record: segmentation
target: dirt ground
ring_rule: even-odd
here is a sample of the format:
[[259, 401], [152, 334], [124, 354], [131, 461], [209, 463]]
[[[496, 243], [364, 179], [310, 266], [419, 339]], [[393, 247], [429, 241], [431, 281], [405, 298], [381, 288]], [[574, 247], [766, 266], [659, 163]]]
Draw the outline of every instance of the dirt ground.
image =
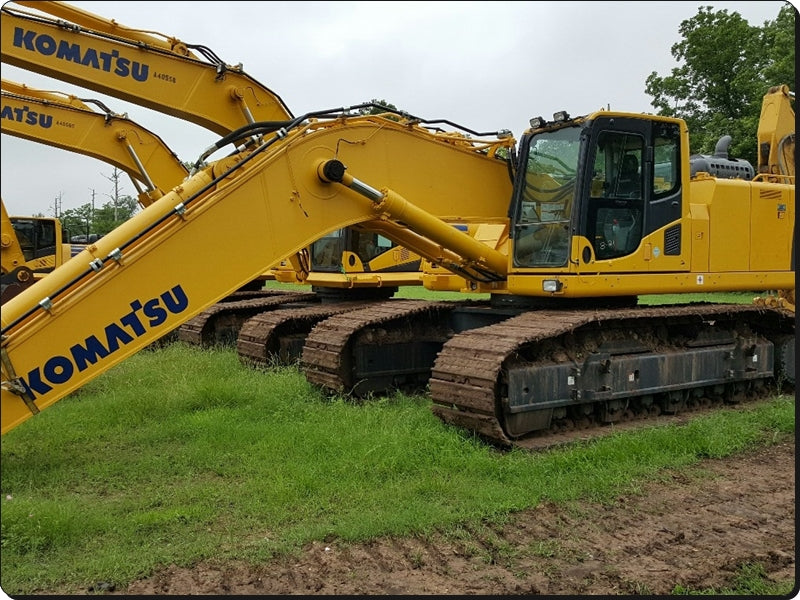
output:
[[360, 545], [346, 545], [334, 539], [309, 544], [300, 557], [251, 567], [235, 564], [202, 564], [192, 568], [172, 567], [112, 594], [143, 594], [400, 595], [506, 595], [577, 594], [581, 595], [670, 594], [678, 584], [695, 591], [730, 587], [742, 563], [760, 563], [771, 580], [795, 579], [795, 442], [789, 441], [730, 459], [708, 460], [697, 466], [668, 474], [662, 481], [644, 486], [640, 494], [619, 497], [613, 505], [582, 503], [564, 508], [548, 504], [512, 516], [508, 522], [454, 535], [433, 535], [425, 538], [383, 539]]

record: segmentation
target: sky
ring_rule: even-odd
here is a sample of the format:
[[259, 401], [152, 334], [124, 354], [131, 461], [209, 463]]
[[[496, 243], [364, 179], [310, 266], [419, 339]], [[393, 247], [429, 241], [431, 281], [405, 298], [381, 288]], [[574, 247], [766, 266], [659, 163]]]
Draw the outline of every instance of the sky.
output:
[[[229, 65], [242, 64], [245, 72], [279, 96], [295, 116], [312, 111], [355, 105], [376, 98], [424, 119], [446, 119], [479, 132], [509, 129], [518, 140], [533, 115], [549, 117], [561, 109], [576, 117], [602, 108], [638, 112], [654, 110], [645, 91], [646, 78], [653, 72], [666, 77], [677, 65], [670, 48], [681, 39], [678, 26], [704, 6], [738, 13], [753, 26], [775, 19], [784, 3], [776, 1], [701, 2], [496, 2], [242, 2], [230, 1], [210, 6], [181, 2], [74, 1], [68, 3], [128, 27], [140, 28], [208, 47]], [[0, 192], [10, 215], [53, 215], [57, 204], [62, 211], [92, 202], [100, 206], [113, 196], [112, 166], [103, 161], [4, 134], [0, 146]], [[220, 136], [196, 124], [4, 64], [1, 77], [39, 89], [56, 91], [98, 100], [158, 135], [182, 161], [194, 162]], [[124, 176], [121, 194], [136, 196], [134, 185]]]

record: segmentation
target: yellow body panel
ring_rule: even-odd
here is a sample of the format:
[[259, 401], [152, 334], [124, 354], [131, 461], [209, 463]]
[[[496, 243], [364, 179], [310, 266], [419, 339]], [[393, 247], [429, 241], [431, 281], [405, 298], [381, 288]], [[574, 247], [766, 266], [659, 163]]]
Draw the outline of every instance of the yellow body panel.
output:
[[[752, 182], [738, 179], [718, 179], [702, 174], [691, 183], [692, 221], [693, 238], [692, 247], [692, 270], [696, 272], [707, 271], [711, 273], [740, 271], [758, 272], [781, 271], [789, 269], [788, 259], [792, 254], [795, 214], [794, 210], [795, 186], [757, 180]], [[707, 268], [700, 269], [708, 255]]]
[[[692, 202], [702, 202], [708, 206], [709, 216], [709, 271], [713, 272], [738, 270], [745, 271], [749, 269], [750, 237], [750, 183], [742, 180], [727, 180], [723, 181], [708, 177], [692, 182]], [[716, 187], [723, 184], [727, 187], [724, 197], [714, 194]]]
[[749, 270], [754, 271], [773, 271], [786, 269], [786, 257], [793, 254], [793, 237], [796, 213], [795, 209], [794, 186], [787, 186], [756, 182], [753, 186], [750, 226], [750, 257]]

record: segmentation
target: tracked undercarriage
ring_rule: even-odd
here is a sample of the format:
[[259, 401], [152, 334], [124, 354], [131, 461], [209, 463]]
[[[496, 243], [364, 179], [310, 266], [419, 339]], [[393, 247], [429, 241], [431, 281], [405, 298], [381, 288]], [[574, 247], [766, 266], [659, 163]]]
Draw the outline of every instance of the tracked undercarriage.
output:
[[431, 366], [443, 344], [457, 332], [512, 316], [515, 312], [491, 309], [488, 302], [434, 302], [419, 300], [388, 299], [327, 302], [311, 305], [298, 304], [260, 313], [248, 319], [241, 327], [237, 341], [237, 349], [240, 360], [249, 366], [266, 367], [300, 362], [308, 380], [332, 393], [360, 396], [400, 389], [414, 391], [424, 388], [430, 376]]
[[300, 306], [262, 312], [246, 320], [241, 327], [237, 340], [237, 353], [243, 364], [258, 367], [267, 367], [292, 364], [300, 359], [307, 335], [316, 324], [331, 316], [365, 307], [367, 303], [360, 301], [317, 304], [309, 306]]
[[446, 422], [467, 429], [501, 445], [526, 444], [526, 439], [574, 427], [589, 427], [662, 414], [676, 414], [717, 401], [737, 402], [759, 395], [762, 390], [794, 385], [794, 322], [792, 314], [745, 305], [714, 305], [708, 304], [598, 311], [532, 311], [501, 323], [457, 335], [444, 345], [433, 368], [430, 386], [434, 413]]
[[316, 295], [309, 292], [270, 290], [259, 290], [257, 291], [240, 291], [230, 295], [180, 326], [177, 331], [177, 339], [186, 343], [206, 347], [217, 345], [229, 345], [235, 343], [241, 327], [245, 320], [252, 316], [267, 310], [273, 310], [289, 304], [317, 301]]
[[479, 302], [430, 302], [410, 300], [389, 300], [331, 316], [300, 336], [305, 339], [301, 365], [309, 381], [331, 392], [365, 396], [397, 390], [423, 390], [428, 384], [435, 414], [445, 422], [474, 433], [500, 446], [546, 447], [548, 437], [576, 427], [584, 430], [667, 415], [682, 415], [695, 408], [743, 401], [794, 387], [794, 313], [752, 305], [699, 304], [612, 309], [504, 310]]
[[382, 393], [392, 389], [418, 389], [426, 383], [430, 375], [430, 366], [444, 343], [453, 333], [449, 318], [457, 304], [450, 302], [433, 302], [417, 300], [389, 300], [364, 306], [358, 310], [339, 314], [322, 321], [307, 336], [302, 354], [301, 365], [308, 381], [329, 391], [364, 396], [373, 393]]

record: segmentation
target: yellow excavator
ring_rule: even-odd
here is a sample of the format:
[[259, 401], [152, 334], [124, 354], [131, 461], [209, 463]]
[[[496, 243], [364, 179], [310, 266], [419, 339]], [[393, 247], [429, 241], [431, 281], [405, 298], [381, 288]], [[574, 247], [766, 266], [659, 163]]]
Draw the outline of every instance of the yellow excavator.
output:
[[[99, 159], [120, 169], [127, 174], [137, 190], [140, 206], [147, 206], [188, 176], [188, 170], [158, 136], [122, 115], [113, 112], [97, 100], [82, 100], [72, 95], [38, 89], [3, 78], [0, 90], [2, 105], [2, 133]], [[32, 216], [9, 216], [3, 205], [2, 278], [2, 302], [51, 271], [80, 250], [80, 246], [70, 244], [70, 237], [58, 219]], [[93, 110], [89, 104], [95, 104], [101, 111]]]
[[[391, 299], [319, 322], [305, 338], [301, 364], [307, 380], [330, 391], [359, 394], [427, 384], [436, 416], [500, 444], [521, 444], [527, 439], [576, 423], [601, 424], [682, 411], [715, 402], [737, 402], [795, 385], [795, 313], [780, 306], [710, 303], [639, 306], [637, 295], [795, 289], [795, 185], [790, 175], [780, 180], [720, 155], [696, 165], [689, 155], [689, 133], [682, 119], [604, 110], [573, 118], [563, 110], [548, 120], [535, 117], [518, 142], [505, 131], [477, 137], [462, 130], [444, 131], [422, 117], [407, 114], [367, 115], [348, 109], [310, 112], [281, 123], [257, 122], [221, 139], [194, 175], [58, 269], [6, 303], [2, 315], [2, 433], [9, 431], [171, 330], [179, 327], [277, 262], [337, 230], [358, 225], [373, 228], [439, 267], [469, 280], [473, 290], [490, 294], [490, 301], [435, 302]], [[73, 47], [22, 25], [2, 35], [31, 53], [60, 55], [66, 70], [100, 53], [99, 41]], [[496, 248], [462, 229], [491, 223], [509, 232], [505, 242]], [[214, 161], [210, 155], [245, 137], [251, 142]], [[220, 242], [213, 252], [203, 243], [212, 237]], [[132, 52], [119, 54], [118, 62], [141, 56]]]
[[[211, 49], [151, 31], [136, 30], [62, 2], [22, 1], [4, 4], [2, 15], [2, 59], [5, 63], [87, 88], [161, 112], [204, 127], [220, 135], [231, 136], [237, 145], [246, 146], [254, 141], [236, 132], [241, 128], [255, 122], [270, 122], [277, 128], [293, 119], [292, 113], [279, 96], [246, 73], [240, 65], [227, 65]], [[314, 294], [286, 296], [294, 300], [384, 299], [392, 296], [401, 285], [421, 285], [420, 257], [408, 249], [394, 247], [394, 242], [379, 232], [359, 228], [354, 231], [346, 228], [328, 235], [273, 265], [268, 276], [279, 281], [311, 285]], [[273, 310], [275, 299], [245, 299], [216, 306], [179, 330], [179, 338], [185, 342], [209, 344], [233, 341], [244, 319], [260, 312], [260, 308]], [[90, 55], [74, 61], [59, 51], [31, 52], [30, 48], [51, 40], [67, 52], [82, 53], [84, 48], [91, 48]], [[261, 288], [266, 277], [262, 276], [244, 288]], [[32, 12], [19, 9], [15, 5], [36, 9]], [[335, 247], [337, 253], [332, 259], [330, 253]]]
[[3, 303], [61, 264], [71, 256], [70, 234], [64, 229], [58, 218], [9, 216], [4, 202], [0, 199], [0, 258], [0, 303]]

